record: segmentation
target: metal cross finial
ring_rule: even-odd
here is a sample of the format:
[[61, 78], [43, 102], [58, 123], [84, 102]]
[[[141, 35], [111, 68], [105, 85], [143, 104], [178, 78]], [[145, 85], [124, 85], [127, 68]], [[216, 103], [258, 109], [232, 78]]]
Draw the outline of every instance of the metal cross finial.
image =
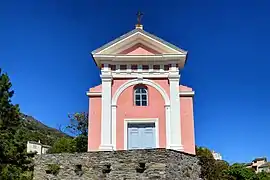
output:
[[141, 25], [141, 21], [143, 14], [142, 12], [138, 11], [137, 14], [137, 24], [140, 25]]

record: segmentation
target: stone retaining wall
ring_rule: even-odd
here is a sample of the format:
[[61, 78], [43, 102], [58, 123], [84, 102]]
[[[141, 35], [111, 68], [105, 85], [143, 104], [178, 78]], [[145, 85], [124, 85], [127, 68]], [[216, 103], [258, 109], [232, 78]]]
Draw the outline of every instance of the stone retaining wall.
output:
[[149, 150], [135, 150], [125, 151], [103, 152], [93, 152], [69, 154], [65, 153], [61, 154], [46, 154], [35, 156], [34, 180], [113, 180], [133, 180], [137, 179], [141, 180], [152, 179], [152, 180], [157, 179], [168, 180], [172, 179], [191, 180], [199, 180], [200, 168], [198, 164], [198, 160], [195, 156], [171, 150], [161, 149], [153, 149]]

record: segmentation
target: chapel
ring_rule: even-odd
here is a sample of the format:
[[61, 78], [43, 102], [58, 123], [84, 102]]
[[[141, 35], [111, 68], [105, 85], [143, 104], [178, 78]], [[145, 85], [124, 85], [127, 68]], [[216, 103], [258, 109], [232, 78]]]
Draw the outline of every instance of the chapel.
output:
[[187, 61], [187, 51], [177, 47], [170, 43], [144, 30], [138, 16], [138, 22], [133, 30], [127, 33], [95, 50], [91, 54], [96, 65], [101, 71], [101, 84], [95, 87], [90, 88], [86, 95], [89, 97], [89, 124], [88, 151], [108, 151], [138, 149], [159, 148], [166, 148], [184, 152], [195, 155], [194, 119], [193, 112], [193, 102], [194, 92], [191, 87], [181, 85], [181, 69], [183, 69]]

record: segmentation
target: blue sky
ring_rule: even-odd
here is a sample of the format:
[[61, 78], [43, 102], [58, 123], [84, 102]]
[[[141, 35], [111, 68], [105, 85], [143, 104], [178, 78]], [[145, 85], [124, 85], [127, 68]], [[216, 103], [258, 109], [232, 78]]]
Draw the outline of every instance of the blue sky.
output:
[[85, 93], [87, 89], [100, 83], [99, 72], [89, 54], [93, 50], [107, 42], [133, 29], [136, 22], [136, 13], [139, 9], [144, 12], [143, 23], [145, 30], [189, 51], [188, 63], [182, 73], [181, 80], [182, 84], [193, 87], [196, 92], [194, 101], [195, 117], [196, 144], [206, 146], [219, 152], [230, 162], [247, 162], [258, 156], [270, 156], [270, 116], [269, 112], [270, 102], [269, 66], [270, 30], [270, 1], [192, 1], [174, 0], [170, 1], [137, 1], [69, 0], [32, 0], [18, 1], [11, 0], [0, 2], [0, 67], [9, 74], [15, 91], [14, 102], [19, 104], [22, 112], [33, 116], [48, 125], [57, 128], [59, 124], [66, 125], [68, 121], [67, 114], [69, 113], [88, 110], [88, 99]]

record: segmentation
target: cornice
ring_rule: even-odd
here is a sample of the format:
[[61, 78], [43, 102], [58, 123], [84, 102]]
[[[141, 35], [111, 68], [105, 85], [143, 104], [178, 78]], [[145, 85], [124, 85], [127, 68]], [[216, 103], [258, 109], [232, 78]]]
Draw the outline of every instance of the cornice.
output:
[[[193, 97], [195, 95], [195, 91], [180, 91], [179, 94], [180, 97]], [[87, 96], [92, 97], [101, 97], [102, 95], [102, 93], [100, 92], [87, 92]], [[170, 105], [165, 105], [165, 107], [167, 107]]]

